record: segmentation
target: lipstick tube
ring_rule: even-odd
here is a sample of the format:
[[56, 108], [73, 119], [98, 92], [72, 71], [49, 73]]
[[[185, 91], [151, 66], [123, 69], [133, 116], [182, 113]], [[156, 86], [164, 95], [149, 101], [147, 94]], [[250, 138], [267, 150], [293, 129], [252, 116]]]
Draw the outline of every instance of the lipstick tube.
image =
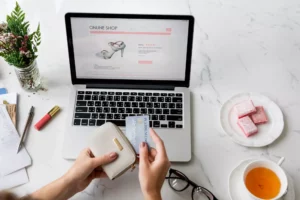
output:
[[38, 131], [42, 129], [44, 126], [46, 124], [55, 116], [60, 109], [60, 107], [58, 106], [53, 107], [41, 120], [40, 120], [34, 125], [35, 129], [39, 130]]

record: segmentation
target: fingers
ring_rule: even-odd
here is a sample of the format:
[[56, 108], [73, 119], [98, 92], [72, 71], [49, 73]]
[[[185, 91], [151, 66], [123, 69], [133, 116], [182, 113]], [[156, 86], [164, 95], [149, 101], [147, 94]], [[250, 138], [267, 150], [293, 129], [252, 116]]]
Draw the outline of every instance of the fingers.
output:
[[167, 156], [164, 144], [162, 140], [152, 128], [151, 127], [150, 132], [151, 137], [155, 144], [156, 145], [157, 153], [161, 155], [160, 156], [166, 157]]
[[109, 153], [99, 157], [92, 158], [93, 162], [92, 160], [94, 168], [99, 167], [99, 166], [113, 162], [118, 156], [119, 155], [115, 152], [110, 152], [112, 153]]
[[140, 147], [140, 155], [139, 157], [140, 161], [140, 165], [145, 165], [149, 164], [148, 151], [148, 147], [146, 143], [144, 142], [141, 143], [139, 149]]

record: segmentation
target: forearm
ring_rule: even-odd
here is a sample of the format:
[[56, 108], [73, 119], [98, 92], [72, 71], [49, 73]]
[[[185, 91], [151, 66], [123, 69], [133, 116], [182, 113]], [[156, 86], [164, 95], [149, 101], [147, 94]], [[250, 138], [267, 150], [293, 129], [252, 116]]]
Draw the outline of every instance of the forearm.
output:
[[47, 185], [40, 189], [30, 195], [33, 199], [42, 200], [46, 199], [49, 200], [64, 200], [68, 199], [77, 193], [76, 188], [75, 188], [70, 180], [64, 176], [60, 178]]

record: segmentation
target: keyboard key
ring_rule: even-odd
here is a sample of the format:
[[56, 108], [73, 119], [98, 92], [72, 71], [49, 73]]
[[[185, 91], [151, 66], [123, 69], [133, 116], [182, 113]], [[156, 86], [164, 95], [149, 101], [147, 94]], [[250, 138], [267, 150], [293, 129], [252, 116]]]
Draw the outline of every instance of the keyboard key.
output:
[[115, 114], [114, 117], [114, 119], [120, 119], [121, 117], [121, 115], [119, 114]]
[[155, 114], [162, 114], [162, 109], [155, 109]]
[[162, 103], [161, 106], [161, 108], [168, 108], [168, 104], [166, 103]]
[[145, 94], [146, 93], [141, 93], [141, 92], [137, 94], [140, 96], [144, 96]]
[[143, 101], [146, 102], [148, 102], [149, 101], [149, 97], [143, 97]]
[[135, 114], [129, 114], [129, 116], [138, 116]]
[[169, 108], [175, 108], [175, 104], [174, 103], [170, 103], [169, 106]]
[[114, 96], [114, 101], [120, 101], [121, 99], [121, 97], [119, 96]]
[[146, 93], [146, 96], [152, 96], [152, 93]]
[[148, 114], [154, 114], [154, 109], [148, 109]]
[[132, 108], [126, 108], [126, 113], [132, 113]]
[[158, 121], [154, 121], [153, 123], [153, 127], [160, 127], [160, 122]]
[[151, 115], [151, 120], [158, 120], [158, 115]]
[[165, 97], [165, 102], [171, 102], [171, 97]]
[[87, 100], [91, 100], [91, 95], [85, 95], [85, 98], [83, 99]]
[[175, 122], [170, 121], [168, 124], [169, 126], [169, 128], [175, 128]]
[[158, 102], [164, 102], [164, 97], [158, 97]]
[[153, 125], [152, 121], [149, 121], [149, 127], [153, 127]]
[[140, 113], [140, 109], [138, 108], [134, 108], [133, 111], [134, 114], [139, 114]]
[[112, 109], [111, 107], [111, 113], [117, 113], [117, 108], [113, 107]]
[[159, 96], [161, 94], [157, 93], [153, 93], [153, 96]]
[[167, 115], [167, 120], [170, 121], [182, 121], [182, 116], [180, 115]]
[[105, 120], [97, 120], [96, 125], [99, 126], [103, 125], [105, 122]]
[[124, 103], [122, 102], [117, 102], [117, 107], [123, 107]]
[[77, 95], [77, 100], [83, 100], [84, 99], [84, 95]]
[[157, 101], [157, 97], [151, 97], [150, 100], [152, 102], [156, 102]]
[[127, 96], [121, 96], [121, 101], [127, 101], [128, 97], [127, 99]]
[[159, 115], [159, 120], [163, 121], [167, 118], [166, 117], [165, 115]]
[[163, 109], [163, 114], [169, 114], [169, 109]]
[[86, 107], [76, 107], [75, 112], [87, 112], [88, 110], [88, 108]]
[[98, 100], [98, 95], [93, 95], [92, 98], [92, 100]]
[[77, 101], [76, 104], [76, 106], [86, 106], [87, 104], [87, 102], [85, 101]]
[[104, 101], [105, 101], [106, 97], [105, 99], [105, 96], [99, 96], [99, 100]]
[[182, 102], [182, 98], [180, 97], [173, 97], [172, 102]]
[[160, 103], [154, 103], [154, 108], [160, 108]]
[[81, 124], [83, 126], [87, 126], [88, 124], [88, 120], [86, 119], [82, 119]]
[[176, 93], [176, 96], [180, 96], [181, 98], [182, 94], [183, 93]]
[[118, 111], [118, 113], [125, 113], [125, 108], [119, 108]]
[[153, 107], [153, 103], [146, 103], [146, 107], [148, 108], [152, 108]]
[[93, 94], [100, 94], [100, 92], [98, 91], [94, 91]]
[[170, 112], [172, 114], [176, 114], [174, 115], [178, 114], [182, 114], [182, 109], [171, 109]]
[[96, 101], [95, 104], [95, 106], [101, 106], [101, 101]]
[[92, 94], [92, 91], [86, 91], [86, 94]]
[[96, 120], [92, 119], [90, 119], [89, 122], [89, 126], [95, 126], [96, 122]]
[[76, 125], [80, 125], [81, 120], [79, 119], [74, 119], [74, 123], [72, 124]]
[[147, 109], [145, 108], [141, 108], [140, 111], [141, 114], [147, 114]]
[[132, 102], [131, 108], [132, 107], [138, 107], [138, 103], [136, 102]]
[[173, 93], [169, 93], [168, 96], [175, 96], [175, 94]]
[[92, 119], [97, 119], [98, 117], [98, 113], [92, 113]]
[[108, 107], [108, 102], [102, 102], [102, 106], [104, 107]]
[[126, 125], [126, 121], [124, 120], [108, 120], [105, 122], [110, 122], [115, 124], [115, 125], [124, 127]]
[[135, 97], [133, 96], [129, 96], [128, 99], [128, 101], [135, 101]]
[[167, 96], [167, 93], [161, 93], [161, 96]]
[[122, 114], [121, 118], [123, 119], [127, 119], [125, 118], [128, 117], [128, 114]]
[[124, 105], [124, 107], [131, 107], [131, 102], [125, 102]]
[[107, 95], [107, 92], [103, 91], [102, 90], [101, 95]]
[[84, 94], [84, 91], [77, 91], [77, 94]]
[[135, 92], [131, 92], [131, 95], [137, 95], [137, 93]]
[[94, 101], [88, 101], [88, 104], [86, 105], [90, 106], [94, 106]]
[[113, 114], [107, 114], [106, 117], [106, 119], [113, 119]]
[[108, 107], [104, 107], [103, 110], [104, 113], [109, 113], [110, 112], [110, 108]]
[[122, 92], [116, 92], [116, 95], [122, 95]]
[[113, 100], [113, 96], [107, 96], [106, 99], [108, 101], [112, 101]]
[[136, 99], [136, 101], [142, 101], [144, 99], [140, 96], [137, 96]]
[[182, 128], [184, 126], [180, 125], [176, 125], [176, 128]]
[[139, 107], [142, 108], [144, 108], [145, 107], [145, 103], [139, 103]]
[[101, 113], [102, 111], [102, 107], [96, 107], [96, 111], [97, 113]]
[[109, 105], [111, 107], [116, 107], [116, 102], [110, 102]]
[[95, 107], [89, 107], [88, 112], [95, 112]]
[[123, 92], [123, 95], [129, 95], [129, 92]]
[[161, 124], [161, 128], [167, 128], [167, 124]]
[[180, 103], [176, 103], [176, 108], [182, 108], [182, 104]]
[[106, 114], [101, 113], [100, 115], [99, 113], [99, 119], [105, 119], [106, 118]]
[[114, 95], [116, 93], [112, 92], [108, 92], [108, 95]]

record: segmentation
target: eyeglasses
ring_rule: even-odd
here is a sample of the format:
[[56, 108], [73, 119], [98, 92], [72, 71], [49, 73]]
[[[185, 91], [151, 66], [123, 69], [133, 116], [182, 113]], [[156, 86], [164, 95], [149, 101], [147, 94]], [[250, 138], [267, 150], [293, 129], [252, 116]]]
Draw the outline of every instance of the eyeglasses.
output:
[[167, 179], [170, 186], [174, 191], [181, 192], [185, 190], [190, 186], [192, 186], [193, 187], [191, 196], [192, 198], [192, 200], [200, 200], [204, 199], [213, 200], [218, 200], [209, 190], [205, 188], [198, 185], [187, 178], [183, 173], [179, 171], [174, 169], [170, 169], [169, 172], [169, 177], [164, 178]]

